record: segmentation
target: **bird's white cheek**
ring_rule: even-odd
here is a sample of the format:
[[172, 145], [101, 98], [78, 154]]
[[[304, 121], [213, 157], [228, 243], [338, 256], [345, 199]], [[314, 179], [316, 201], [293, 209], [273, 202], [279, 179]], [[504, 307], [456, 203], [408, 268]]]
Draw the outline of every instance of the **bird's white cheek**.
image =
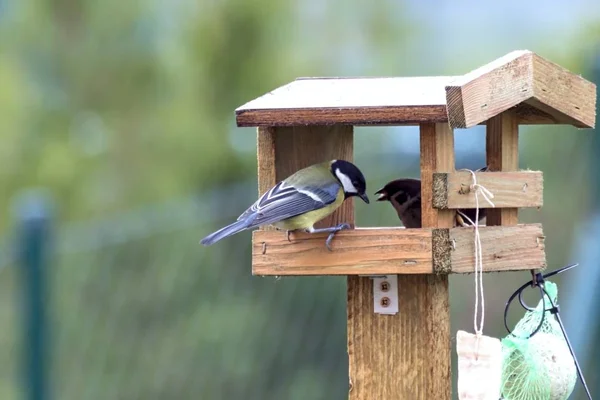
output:
[[342, 173], [341, 173], [339, 169], [336, 169], [335, 173], [338, 178], [342, 184], [345, 192], [350, 193], [355, 193], [359, 192], [357, 190], [352, 183], [349, 177]]

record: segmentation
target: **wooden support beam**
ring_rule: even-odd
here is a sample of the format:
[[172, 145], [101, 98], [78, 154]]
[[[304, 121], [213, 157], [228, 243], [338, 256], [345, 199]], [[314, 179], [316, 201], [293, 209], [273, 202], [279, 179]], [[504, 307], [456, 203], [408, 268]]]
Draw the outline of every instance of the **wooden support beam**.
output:
[[[450, 317], [448, 283], [448, 275], [426, 275], [422, 276], [398, 276], [400, 293], [410, 285], [415, 292], [407, 303], [399, 303], [405, 305], [400, 314], [401, 326], [414, 336], [412, 341], [404, 341], [398, 346], [401, 350], [401, 363], [408, 365], [413, 364], [411, 370], [419, 377], [420, 389], [416, 391], [408, 386], [403, 387], [403, 393], [395, 398], [451, 400]], [[422, 189], [422, 226], [434, 228], [452, 228], [454, 224], [455, 210], [435, 210], [432, 204], [433, 172], [454, 172], [455, 165], [454, 154], [454, 133], [447, 123], [421, 124], [420, 129], [420, 162]]]
[[[253, 275], [266, 276], [356, 275], [391, 275], [455, 273], [472, 273], [474, 264], [474, 229], [461, 227], [449, 229], [359, 228], [338, 233], [332, 243], [332, 253], [325, 248], [324, 244], [327, 234], [296, 233], [291, 236], [292, 242], [288, 242], [283, 231], [253, 231], [252, 268]], [[491, 272], [542, 269], [546, 266], [544, 239], [541, 223], [506, 227], [480, 227], [480, 234], [483, 251], [483, 272]]]
[[556, 123], [567, 124], [582, 128], [593, 128], [595, 124], [596, 92], [595, 84], [527, 50], [513, 52], [457, 78], [446, 87], [446, 98], [449, 124], [455, 128], [470, 128], [517, 106], [527, 105], [539, 111]]
[[[494, 195], [493, 202], [496, 208], [510, 208], [543, 207], [543, 173], [539, 171], [519, 171], [517, 172], [476, 172], [477, 183], [485, 187]], [[476, 208], [475, 193], [469, 189], [472, 182], [472, 173], [462, 171], [453, 173], [433, 173], [433, 207], [440, 209], [463, 209]], [[481, 196], [479, 196], [479, 208], [493, 208], [490, 204]]]
[[[413, 300], [415, 307], [410, 312], [400, 313], [403, 317], [404, 326], [413, 332], [420, 332], [413, 343], [401, 344], [406, 363], [414, 362], [418, 359], [416, 373], [422, 376], [422, 391], [417, 397], [411, 396], [409, 390], [400, 398], [451, 400], [450, 312], [449, 307], [448, 275], [425, 275], [411, 278], [399, 277], [400, 290], [411, 284], [417, 287], [417, 293]], [[452, 228], [454, 224], [455, 210], [437, 210], [433, 208], [433, 172], [454, 172], [455, 165], [454, 156], [454, 133], [448, 124], [421, 124], [420, 129], [420, 162], [422, 189], [422, 226], [436, 228]]]
[[[514, 111], [510, 110], [502, 113], [488, 120], [486, 131], [486, 158], [489, 171], [501, 171], [506, 172], [519, 170], [518, 135], [518, 126], [516, 117]], [[500, 225], [505, 226], [518, 224], [518, 208], [504, 208], [502, 209], [489, 209], [487, 212], [486, 224], [489, 226]]]

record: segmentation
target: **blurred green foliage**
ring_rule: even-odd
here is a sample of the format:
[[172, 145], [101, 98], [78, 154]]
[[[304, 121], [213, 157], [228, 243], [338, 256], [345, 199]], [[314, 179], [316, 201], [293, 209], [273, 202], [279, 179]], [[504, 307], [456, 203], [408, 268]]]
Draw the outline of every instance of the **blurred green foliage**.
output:
[[[425, 71], [443, 75], [465, 72], [491, 59], [478, 53], [441, 62], [434, 49], [415, 44], [428, 26], [407, 16], [402, 2], [350, 4], [341, 0], [304, 2], [256, 0], [138, 2], [77, 0], [0, 1], [0, 182], [1, 232], [7, 236], [12, 225], [10, 207], [15, 192], [30, 186], [51, 187], [59, 205], [58, 251], [52, 265], [48, 304], [52, 318], [52, 389], [56, 399], [344, 399], [348, 389], [346, 344], [345, 285], [343, 278], [264, 279], [250, 276], [249, 234], [242, 234], [209, 248], [198, 247], [199, 238], [236, 217], [256, 196], [254, 138], [254, 129], [234, 127], [234, 108], [299, 76], [332, 75], [418, 75]], [[587, 209], [587, 191], [581, 184], [588, 176], [587, 158], [583, 154], [590, 134], [567, 127], [531, 127], [522, 133], [522, 167], [545, 171], [545, 205], [541, 211], [524, 211], [523, 221], [543, 221], [550, 267], [566, 264], [572, 231]], [[6, 328], [0, 336], [0, 399], [16, 399], [20, 393], [19, 366], [20, 329], [17, 302], [20, 283], [15, 269], [5, 268], [0, 281], [0, 320]], [[398, 175], [418, 175], [418, 158], [400, 151], [380, 155], [393, 134], [415, 135], [382, 128], [357, 128], [355, 158], [368, 177], [371, 193]], [[471, 277], [452, 277], [452, 330], [470, 328], [473, 298]], [[500, 317], [505, 297], [523, 275], [505, 274], [486, 287], [488, 299], [490, 334], [503, 335]], [[358, 225], [388, 225], [396, 219], [391, 207], [357, 204]], [[546, 57], [576, 71], [581, 69], [581, 55], [543, 53]], [[510, 49], [497, 48], [496, 57], [522, 45], [518, 39]], [[598, 34], [583, 35], [591, 42]]]

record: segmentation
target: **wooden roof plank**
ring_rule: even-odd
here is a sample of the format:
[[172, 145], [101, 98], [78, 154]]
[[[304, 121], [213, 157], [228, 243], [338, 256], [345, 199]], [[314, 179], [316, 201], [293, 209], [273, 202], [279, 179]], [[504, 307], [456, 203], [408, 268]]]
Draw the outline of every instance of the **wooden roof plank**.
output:
[[535, 54], [532, 59], [534, 75], [533, 84], [534, 98], [527, 103], [555, 117], [563, 123], [567, 123], [582, 128], [594, 128], [596, 115], [596, 85], [580, 76], [572, 73], [560, 66]]
[[449, 125], [454, 128], [465, 128], [474, 126], [531, 98], [533, 94], [532, 82], [533, 78], [533, 69], [531, 65], [532, 53], [527, 51], [514, 51], [488, 64], [474, 70], [458, 78], [446, 87], [446, 94]]
[[294, 81], [243, 105], [236, 110], [236, 114], [238, 126], [282, 126], [316, 124], [322, 125], [335, 124], [368, 125], [377, 124], [415, 124], [434, 121], [443, 122], [447, 120], [446, 110], [445, 87], [454, 77], [418, 77], [398, 78], [385, 77], [381, 78], [302, 78]]
[[[468, 128], [479, 124], [511, 108], [524, 105], [536, 110], [550, 123], [569, 124], [582, 128], [593, 128], [595, 123], [596, 87], [593, 83], [527, 50], [512, 52], [461, 77], [455, 79], [446, 89], [448, 120], [453, 128]], [[536, 113], [529, 115], [537, 119]]]
[[582, 128], [595, 127], [596, 88], [594, 84], [527, 50], [512, 52], [462, 76], [406, 77], [305, 78], [297, 79], [241, 106], [236, 111], [237, 126], [284, 126], [307, 125], [412, 125], [428, 122], [449, 122], [453, 128], [465, 128], [484, 123], [488, 119], [514, 107], [519, 124], [570, 124]]

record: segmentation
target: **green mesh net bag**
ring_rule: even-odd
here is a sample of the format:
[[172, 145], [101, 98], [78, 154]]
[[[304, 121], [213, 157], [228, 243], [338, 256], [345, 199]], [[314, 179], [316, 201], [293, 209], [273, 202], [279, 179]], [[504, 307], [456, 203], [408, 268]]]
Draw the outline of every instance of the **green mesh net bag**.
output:
[[[577, 379], [577, 369], [559, 325], [554, 316], [549, 310], [552, 307], [548, 297], [557, 305], [557, 284], [546, 280], [544, 287], [547, 293], [534, 310], [528, 311], [515, 327], [514, 331], [502, 340], [502, 355], [503, 359], [502, 374], [502, 399], [511, 400], [566, 400], [572, 392]], [[536, 334], [527, 339], [538, 327], [544, 311], [544, 302], [546, 310], [542, 326]]]

